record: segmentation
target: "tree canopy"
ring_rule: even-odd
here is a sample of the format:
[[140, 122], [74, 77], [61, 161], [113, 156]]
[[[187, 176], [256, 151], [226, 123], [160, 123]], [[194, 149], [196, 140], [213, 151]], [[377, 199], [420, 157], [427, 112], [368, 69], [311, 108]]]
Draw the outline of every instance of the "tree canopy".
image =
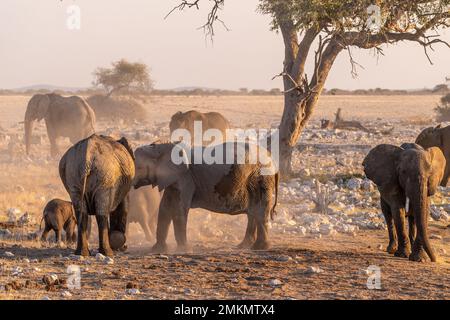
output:
[[148, 67], [142, 63], [131, 63], [124, 59], [112, 63], [110, 68], [98, 68], [93, 72], [94, 78], [93, 84], [98, 87], [103, 87], [109, 96], [114, 93], [136, 94], [149, 92], [153, 88], [153, 84]]

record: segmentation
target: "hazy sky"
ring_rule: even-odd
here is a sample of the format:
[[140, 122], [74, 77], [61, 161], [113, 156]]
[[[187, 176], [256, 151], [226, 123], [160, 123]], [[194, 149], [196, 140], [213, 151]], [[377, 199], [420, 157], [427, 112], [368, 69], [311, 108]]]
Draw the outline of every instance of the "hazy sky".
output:
[[[176, 12], [165, 21], [164, 16], [178, 0], [0, 0], [0, 88], [13, 88], [38, 84], [49, 84], [76, 87], [91, 86], [92, 72], [97, 66], [106, 66], [112, 61], [122, 58], [146, 63], [150, 66], [158, 88], [172, 88], [184, 86], [199, 86], [235, 89], [242, 87], [267, 89], [281, 86], [281, 79], [271, 80], [272, 76], [282, 71], [283, 49], [281, 36], [269, 29], [270, 18], [256, 13], [258, 0], [227, 0], [222, 16], [231, 30], [227, 32], [218, 26], [218, 31], [213, 44], [205, 40], [204, 34], [196, 28], [205, 20], [205, 11]], [[438, 45], [435, 52], [430, 52], [435, 65], [429, 64], [420, 46], [406, 43], [385, 48], [385, 56], [377, 60], [370, 51], [354, 50], [354, 58], [366, 68], [360, 71], [357, 79], [352, 79], [347, 53], [343, 52], [336, 62], [327, 83], [326, 88], [340, 87], [348, 89], [381, 87], [386, 88], [416, 88], [431, 87], [444, 81], [445, 76], [450, 76], [450, 49]], [[81, 8], [81, 30], [69, 30], [66, 25], [68, 15], [67, 8], [74, 3]], [[444, 38], [450, 42], [450, 31], [446, 31]]]

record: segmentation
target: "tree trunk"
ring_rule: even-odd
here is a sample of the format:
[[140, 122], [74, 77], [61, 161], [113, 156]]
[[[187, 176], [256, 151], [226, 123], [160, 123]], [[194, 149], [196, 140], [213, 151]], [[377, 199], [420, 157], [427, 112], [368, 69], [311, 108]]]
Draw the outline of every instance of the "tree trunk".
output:
[[[321, 58], [315, 67], [315, 71], [310, 83], [306, 83], [306, 79], [302, 85], [304, 74], [304, 67], [299, 68], [289, 58], [293, 51], [286, 45], [290, 41], [285, 41], [286, 51], [285, 69], [291, 79], [285, 76], [284, 83], [285, 94], [284, 99], [284, 107], [282, 119], [280, 125], [280, 141], [279, 168], [282, 179], [288, 179], [292, 174], [292, 154], [302, 132], [311, 116], [313, 111], [317, 105], [318, 99], [323, 90], [327, 77], [336, 58], [343, 48], [341, 44], [333, 39], [328, 44], [321, 54]], [[307, 41], [303, 46], [301, 41], [296, 60], [304, 62], [309, 49], [310, 41]], [[297, 82], [297, 88], [293, 90], [294, 85], [292, 79]], [[286, 63], [286, 61], [291, 61], [290, 63]]]

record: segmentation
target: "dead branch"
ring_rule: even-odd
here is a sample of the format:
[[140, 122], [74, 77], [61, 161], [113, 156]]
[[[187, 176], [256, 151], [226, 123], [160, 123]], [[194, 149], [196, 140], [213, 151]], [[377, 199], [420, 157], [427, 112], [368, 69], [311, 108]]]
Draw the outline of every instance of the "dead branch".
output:
[[321, 120], [321, 129], [330, 129], [353, 130], [360, 130], [369, 133], [380, 133], [384, 135], [389, 135], [395, 129], [393, 127], [387, 130], [382, 131], [372, 130], [367, 128], [358, 121], [351, 120], [353, 121], [344, 120], [341, 115], [342, 111], [339, 107], [336, 113], [334, 122], [324, 119]]

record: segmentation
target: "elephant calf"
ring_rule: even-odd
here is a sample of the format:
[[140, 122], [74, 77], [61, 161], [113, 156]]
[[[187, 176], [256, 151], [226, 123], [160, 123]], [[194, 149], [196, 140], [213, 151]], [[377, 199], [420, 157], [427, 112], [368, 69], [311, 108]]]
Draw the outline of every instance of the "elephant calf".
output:
[[[131, 189], [129, 193], [129, 212], [127, 221], [127, 225], [130, 223], [139, 223], [145, 235], [146, 241], [152, 241], [152, 236], [156, 235], [156, 227], [158, 211], [162, 194], [157, 190], [159, 189], [148, 186], [138, 189]], [[129, 231], [128, 226], [127, 228], [127, 234]]]
[[[421, 146], [414, 144], [405, 144], [401, 147], [385, 144], [381, 144], [371, 150], [363, 162], [364, 169], [366, 176], [376, 184], [380, 193], [381, 203], [381, 208], [386, 220], [389, 236], [389, 244], [387, 251], [401, 257], [408, 257], [414, 261], [425, 261], [424, 249], [433, 262], [437, 260], [429, 241], [427, 228], [430, 208], [430, 202], [429, 197], [435, 194], [439, 185], [443, 179], [446, 161], [442, 152], [437, 146], [425, 150]], [[407, 213], [409, 217], [409, 237], [405, 228], [405, 217]], [[409, 211], [407, 205], [409, 201]]]
[[66, 201], [59, 199], [54, 199], [48, 202], [43, 211], [43, 220], [45, 224], [44, 230], [41, 237], [41, 241], [47, 241], [48, 233], [53, 230], [55, 233], [56, 238], [56, 242], [59, 243], [62, 241], [62, 231], [64, 230], [66, 234], [66, 240], [69, 244], [76, 241], [76, 235], [75, 231], [76, 225], [76, 220], [72, 204], [71, 202]]
[[78, 240], [75, 254], [85, 256], [89, 255], [87, 236], [88, 214], [96, 216], [99, 232], [99, 252], [108, 256], [114, 255], [112, 249], [120, 249], [125, 245], [126, 239], [125, 235], [128, 210], [127, 195], [130, 189], [135, 172], [133, 152], [125, 138], [116, 141], [110, 137], [94, 135], [79, 142], [70, 148], [62, 158], [59, 164], [59, 171], [61, 179], [73, 203], [78, 223]]
[[[156, 186], [164, 192], [159, 209], [157, 229], [157, 242], [153, 248], [153, 252], [163, 252], [167, 250], [166, 242], [169, 226], [173, 219], [175, 236], [180, 251], [184, 251], [188, 248], [186, 235], [188, 211], [192, 208], [201, 208], [219, 213], [234, 215], [241, 214], [248, 214], [248, 223], [245, 238], [240, 246], [260, 250], [269, 248], [267, 225], [269, 217], [273, 215], [275, 206], [277, 202], [278, 184], [278, 176], [271, 161], [271, 156], [266, 154], [266, 158], [271, 162], [263, 164], [259, 162], [254, 164], [238, 161], [236, 153], [230, 162], [224, 161], [193, 163], [189, 161], [198, 150], [205, 154], [205, 148], [199, 147], [193, 150], [189, 160], [186, 152], [180, 144], [168, 143], [159, 143], [138, 148], [135, 152], [136, 158], [136, 174], [134, 184], [135, 188], [150, 185]], [[234, 143], [225, 143], [214, 147], [217, 152], [223, 147], [222, 155], [228, 160], [226, 153], [235, 148]], [[237, 147], [245, 150], [245, 160], [249, 157], [250, 144], [241, 144]], [[180, 162], [171, 156], [181, 153], [184, 161]]]

